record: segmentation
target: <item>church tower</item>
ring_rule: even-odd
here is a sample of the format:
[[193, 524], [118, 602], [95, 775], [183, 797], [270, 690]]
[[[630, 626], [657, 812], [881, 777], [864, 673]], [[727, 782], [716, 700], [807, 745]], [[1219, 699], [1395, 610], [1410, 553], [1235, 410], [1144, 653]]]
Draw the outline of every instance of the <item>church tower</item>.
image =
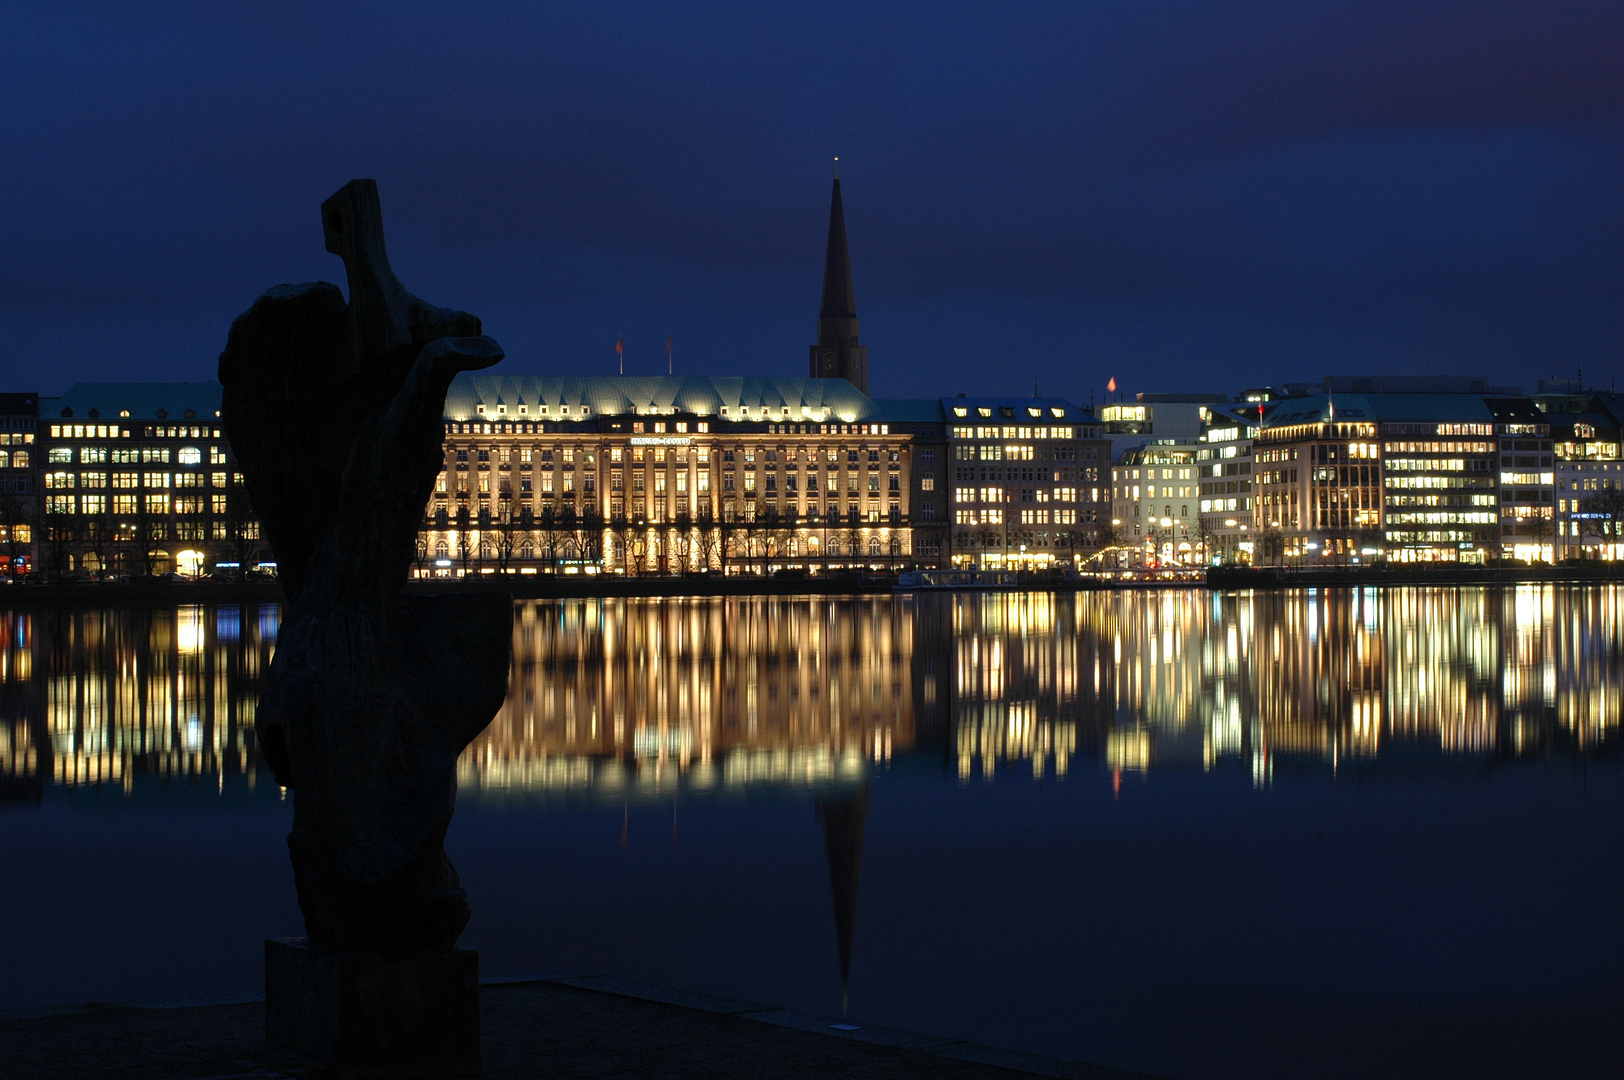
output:
[[817, 343], [810, 348], [810, 376], [814, 378], [845, 378], [867, 395], [867, 349], [859, 344], [858, 326], [838, 171], [833, 186]]

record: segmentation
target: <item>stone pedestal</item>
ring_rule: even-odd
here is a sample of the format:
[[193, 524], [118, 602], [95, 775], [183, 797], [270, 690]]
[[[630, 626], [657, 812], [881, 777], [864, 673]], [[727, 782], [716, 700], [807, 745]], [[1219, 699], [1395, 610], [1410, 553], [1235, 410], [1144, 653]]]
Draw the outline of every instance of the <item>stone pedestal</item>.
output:
[[402, 955], [333, 953], [310, 945], [306, 939], [266, 940], [266, 1036], [268, 1045], [294, 1049], [335, 1065], [343, 1077], [476, 1077], [480, 1070], [480, 1043], [477, 951], [460, 949]]

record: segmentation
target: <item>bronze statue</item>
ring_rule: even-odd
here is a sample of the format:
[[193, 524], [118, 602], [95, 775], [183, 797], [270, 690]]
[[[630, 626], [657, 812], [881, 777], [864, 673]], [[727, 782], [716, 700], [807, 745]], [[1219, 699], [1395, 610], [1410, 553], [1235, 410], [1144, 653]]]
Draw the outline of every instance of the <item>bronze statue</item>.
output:
[[[473, 1009], [473, 1067], [477, 1064], [477, 961], [472, 976], [453, 948], [470, 912], [442, 843], [455, 806], [455, 758], [499, 709], [508, 687], [512, 602], [505, 594], [413, 595], [405, 588], [425, 505], [442, 464], [443, 402], [455, 374], [496, 364], [504, 354], [471, 314], [431, 306], [408, 293], [388, 266], [376, 182], [356, 179], [321, 205], [327, 249], [345, 260], [351, 300], [328, 282], [272, 288], [234, 322], [219, 364], [223, 422], [277, 565], [287, 603], [256, 726], [263, 753], [280, 784], [292, 790], [295, 810], [289, 847], [309, 945], [267, 945], [268, 1025], [273, 1037], [361, 1069], [403, 1039], [404, 1061], [434, 1072], [465, 1061], [467, 1046], [434, 1065], [435, 1039], [467, 1042], [466, 1031], [439, 1032], [418, 1012]], [[338, 1006], [308, 1006], [300, 997], [331, 998], [336, 986]], [[459, 984], [456, 1003], [440, 999], [446, 978]]]

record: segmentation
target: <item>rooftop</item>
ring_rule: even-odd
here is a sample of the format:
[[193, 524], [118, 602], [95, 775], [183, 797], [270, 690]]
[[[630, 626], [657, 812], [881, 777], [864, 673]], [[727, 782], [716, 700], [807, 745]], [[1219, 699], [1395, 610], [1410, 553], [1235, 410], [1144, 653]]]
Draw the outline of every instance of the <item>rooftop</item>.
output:
[[755, 420], [836, 420], [852, 422], [870, 417], [876, 404], [845, 379], [642, 376], [525, 376], [467, 374], [456, 377], [446, 397], [445, 416], [453, 420], [466, 420], [478, 415], [491, 415], [499, 406], [505, 416], [585, 419], [597, 415], [659, 415], [677, 413]]
[[213, 420], [219, 416], [222, 388], [219, 382], [79, 382], [59, 398], [40, 402], [42, 419], [70, 418], [87, 419], [128, 417], [135, 420], [197, 418]]

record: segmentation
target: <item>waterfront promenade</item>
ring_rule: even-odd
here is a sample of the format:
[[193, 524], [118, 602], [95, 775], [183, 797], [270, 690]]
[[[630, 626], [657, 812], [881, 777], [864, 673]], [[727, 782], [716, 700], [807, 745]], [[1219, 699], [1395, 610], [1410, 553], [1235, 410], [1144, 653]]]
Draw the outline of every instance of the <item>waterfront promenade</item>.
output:
[[[747, 1077], [772, 1080], [833, 1078], [979, 1080], [1036, 1076], [1097, 1080], [1154, 1080], [1148, 1075], [814, 1015], [757, 1002], [744, 1002], [599, 978], [542, 977], [486, 981], [481, 990], [483, 1078], [510, 1080], [543, 1076], [621, 1080]], [[80, 1008], [0, 1014], [0, 1075], [12, 1080], [312, 1080], [326, 1075], [314, 1061], [263, 1046], [263, 1003], [239, 1000], [225, 1003], [177, 1003], [147, 1007], [98, 1004]]]

